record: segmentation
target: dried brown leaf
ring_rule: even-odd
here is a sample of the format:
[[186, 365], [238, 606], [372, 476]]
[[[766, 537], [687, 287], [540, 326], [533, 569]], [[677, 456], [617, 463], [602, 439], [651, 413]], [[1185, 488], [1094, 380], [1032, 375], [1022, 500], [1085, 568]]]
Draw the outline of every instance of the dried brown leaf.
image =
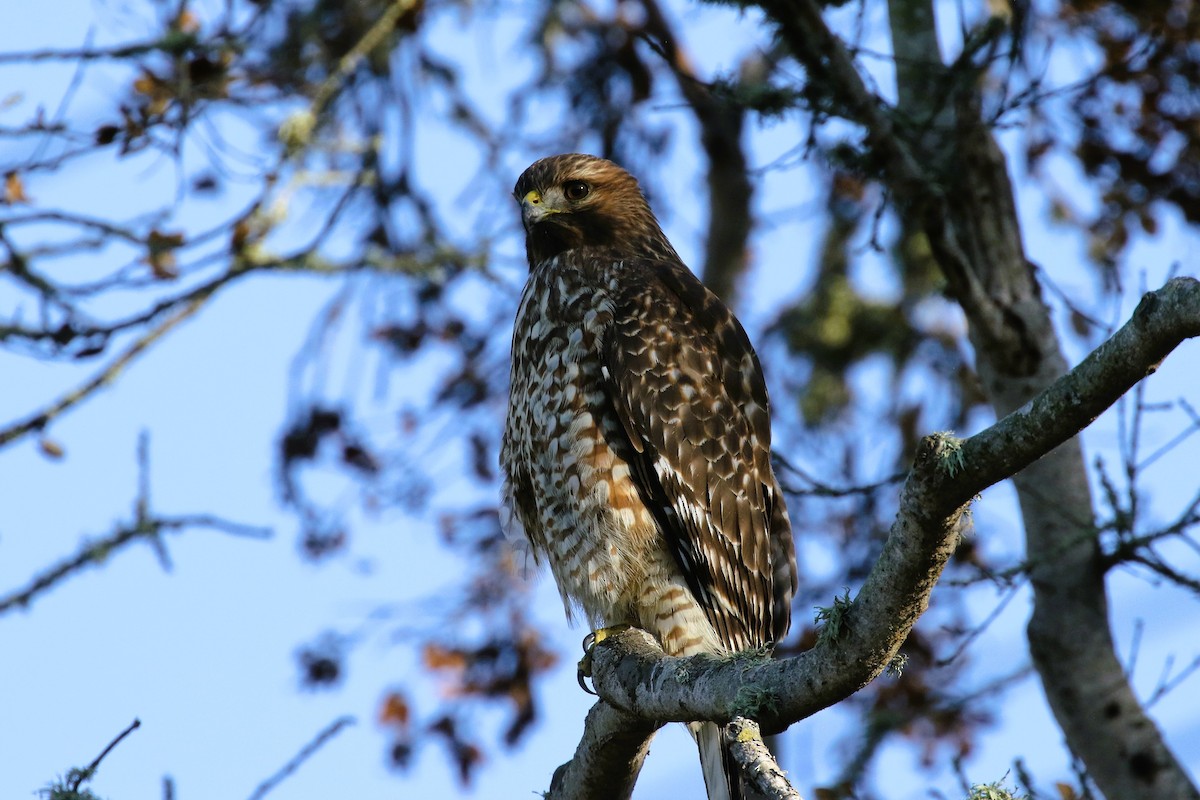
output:
[[31, 201], [25, 192], [23, 182], [18, 172], [16, 170], [7, 172], [5, 176], [2, 204], [7, 205], [26, 204]]
[[428, 643], [424, 646], [422, 655], [425, 666], [432, 670], [458, 670], [465, 669], [467, 662], [465, 655], [459, 650], [446, 648], [434, 643]]
[[410, 722], [411, 714], [411, 709], [406, 698], [396, 690], [388, 694], [384, 699], [379, 716], [380, 724], [396, 726], [403, 730], [407, 728]]
[[1077, 800], [1078, 796], [1074, 788], [1066, 783], [1060, 782], [1056, 782], [1056, 788], [1060, 796], [1061, 800]]
[[61, 444], [54, 440], [49, 438], [44, 437], [38, 440], [38, 447], [41, 453], [48, 458], [56, 460], [63, 458], [65, 454], [65, 451]]
[[163, 233], [156, 229], [151, 231], [147, 239], [148, 253], [145, 259], [156, 278], [166, 280], [178, 277], [178, 270], [174, 251], [184, 243], [184, 236], [180, 233]]

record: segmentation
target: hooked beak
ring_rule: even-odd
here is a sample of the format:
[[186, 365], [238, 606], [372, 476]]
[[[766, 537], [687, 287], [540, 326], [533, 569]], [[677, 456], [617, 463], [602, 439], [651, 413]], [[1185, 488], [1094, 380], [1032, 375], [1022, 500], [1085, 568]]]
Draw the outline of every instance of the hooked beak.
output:
[[558, 212], [558, 210], [550, 207], [540, 193], [536, 190], [531, 190], [520, 200], [523, 225], [528, 233], [535, 225], [550, 215]]

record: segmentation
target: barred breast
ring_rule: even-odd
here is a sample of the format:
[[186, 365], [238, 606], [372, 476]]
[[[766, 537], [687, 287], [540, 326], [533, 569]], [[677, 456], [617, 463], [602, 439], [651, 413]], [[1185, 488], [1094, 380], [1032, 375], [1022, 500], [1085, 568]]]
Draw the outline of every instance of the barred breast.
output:
[[632, 448], [611, 402], [611, 379], [603, 365], [603, 343], [613, 324], [612, 296], [617, 277], [601, 263], [565, 264], [554, 258], [533, 271], [522, 296], [514, 332], [509, 413], [501, 460], [508, 466], [504, 494], [509, 535], [526, 536], [536, 559], [548, 562], [569, 614], [578, 607], [594, 629], [626, 622], [651, 632], [673, 654], [725, 651], [687, 585], [630, 473]]

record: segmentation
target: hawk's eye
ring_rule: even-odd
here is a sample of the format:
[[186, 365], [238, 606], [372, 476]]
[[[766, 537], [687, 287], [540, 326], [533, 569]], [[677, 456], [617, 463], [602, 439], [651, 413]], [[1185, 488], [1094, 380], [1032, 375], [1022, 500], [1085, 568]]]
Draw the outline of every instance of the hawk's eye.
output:
[[586, 182], [578, 180], [566, 182], [563, 186], [563, 191], [566, 198], [572, 201], [578, 201], [587, 196], [590, 192], [590, 187]]

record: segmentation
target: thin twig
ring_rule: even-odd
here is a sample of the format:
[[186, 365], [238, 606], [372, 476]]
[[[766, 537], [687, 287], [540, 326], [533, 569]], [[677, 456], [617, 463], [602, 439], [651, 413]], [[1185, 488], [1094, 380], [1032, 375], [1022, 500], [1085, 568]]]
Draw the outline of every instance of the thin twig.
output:
[[812, 486], [812, 489], [801, 489], [781, 480], [782, 487], [788, 494], [799, 496], [840, 497], [859, 495], [869, 495], [889, 486], [902, 482], [907, 476], [907, 471], [897, 472], [880, 480], [867, 484], [843, 487], [836, 487], [821, 481], [787, 459], [779, 453], [772, 453], [772, 460], [784, 471], [789, 472]]
[[201, 514], [177, 517], [157, 517], [147, 516], [117, 529], [113, 534], [98, 541], [85, 543], [76, 554], [39, 574], [25, 587], [0, 598], [0, 616], [12, 609], [27, 607], [33, 599], [71, 575], [88, 566], [102, 563], [116, 550], [140, 538], [158, 541], [162, 532], [194, 528], [210, 528], [234, 535], [256, 538], [269, 538], [271, 529], [234, 523], [214, 516]]
[[1012, 599], [1016, 596], [1019, 585], [1012, 584], [1007, 587], [1007, 591], [985, 619], [973, 628], [958, 644], [952, 653], [942, 658], [937, 659], [934, 663], [934, 667], [939, 668], [947, 666], [961, 656], [972, 643], [998, 619]]
[[1191, 420], [1191, 424], [1165, 444], [1160, 447], [1138, 464], [1138, 469], [1144, 470], [1151, 464], [1181, 444], [1188, 438], [1200, 430], [1200, 416], [1184, 398], [1179, 398], [1178, 403]]
[[1168, 678], [1173, 661], [1168, 661], [1159, 682], [1151, 696], [1145, 702], [1145, 707], [1150, 708], [1189, 677], [1200, 669], [1200, 656], [1196, 656], [1192, 662], [1173, 678]]
[[318, 89], [310, 106], [310, 112], [314, 118], [319, 117], [331, 101], [341, 89], [346, 80], [368, 54], [383, 42], [387, 35], [395, 31], [398, 20], [416, 5], [416, 0], [396, 0], [380, 17], [355, 45], [339, 60], [336, 70], [328, 76]]
[[279, 770], [260, 784], [252, 794], [248, 800], [260, 800], [294, 772], [322, 746], [346, 727], [356, 723], [355, 718], [348, 716], [342, 716], [322, 730]]
[[114, 381], [125, 367], [176, 326], [191, 316], [202, 307], [209, 295], [203, 295], [193, 299], [157, 326], [140, 337], [126, 350], [95, 376], [80, 386], [68, 392], [48, 406], [20, 422], [0, 430], [0, 447], [4, 447], [29, 433], [42, 430], [52, 420]]
[[148, 54], [157, 51], [175, 52], [179, 50], [178, 44], [165, 38], [132, 43], [112, 47], [98, 48], [88, 47], [58, 50], [54, 49], [5, 53], [0, 53], [0, 64], [18, 64], [45, 61], [85, 61], [126, 59]]
[[93, 777], [103, 759], [126, 737], [141, 725], [140, 720], [135, 718], [131, 724], [113, 739], [89, 765], [85, 770], [76, 770], [70, 782], [70, 789], [71, 793], [77, 793], [83, 783]]

